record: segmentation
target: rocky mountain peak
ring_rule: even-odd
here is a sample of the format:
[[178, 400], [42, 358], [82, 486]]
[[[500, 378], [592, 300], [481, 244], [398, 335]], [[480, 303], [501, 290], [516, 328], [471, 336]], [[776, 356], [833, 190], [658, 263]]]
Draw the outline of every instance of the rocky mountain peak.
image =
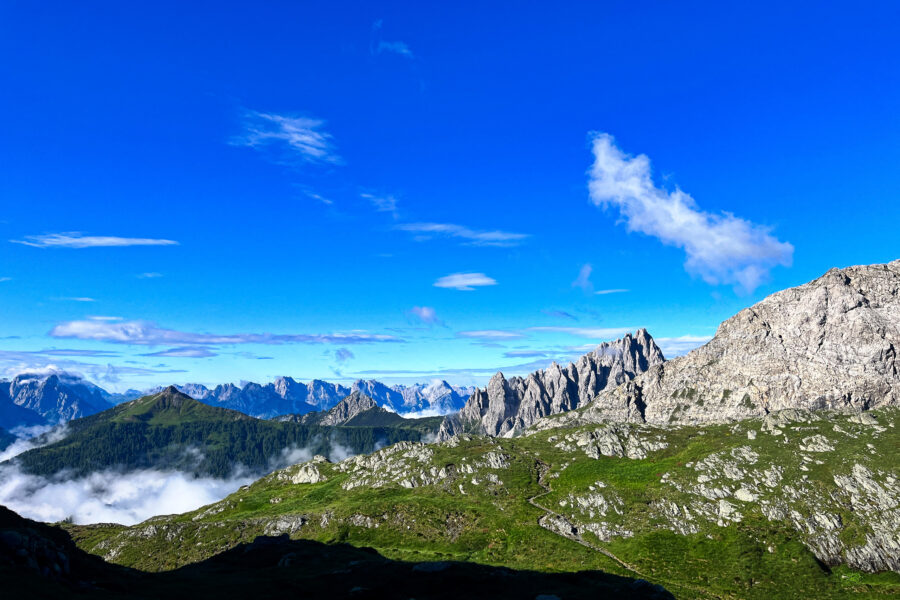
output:
[[370, 397], [356, 390], [342, 400], [325, 414], [321, 419], [320, 424], [325, 425], [340, 425], [352, 419], [359, 414], [368, 410], [378, 407], [377, 403]]
[[900, 260], [889, 263], [833, 269], [807, 284], [777, 292], [723, 322], [710, 342], [686, 355], [649, 369], [622, 388], [606, 390], [578, 419], [599, 420], [641, 420], [654, 423], [695, 423], [728, 421], [762, 416], [783, 409], [862, 411], [881, 406], [900, 404]]
[[664, 359], [662, 352], [645, 328], [618, 340], [602, 344], [566, 367], [553, 363], [546, 369], [534, 372], [525, 377], [511, 377], [508, 381], [500, 371], [492, 377], [485, 388], [476, 390], [459, 413], [447, 417], [442, 425], [439, 438], [446, 439], [460, 432], [471, 432], [497, 436], [511, 436], [521, 431], [542, 417], [573, 410], [589, 403], [602, 391], [630, 380], [652, 367], [662, 363]]

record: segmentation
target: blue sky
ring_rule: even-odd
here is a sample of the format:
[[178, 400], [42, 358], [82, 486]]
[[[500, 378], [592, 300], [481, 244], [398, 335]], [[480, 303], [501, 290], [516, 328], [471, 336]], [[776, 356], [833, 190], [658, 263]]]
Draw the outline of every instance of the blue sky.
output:
[[113, 390], [175, 382], [267, 381], [278, 375], [337, 380], [374, 377], [396, 382], [442, 378], [459, 383], [482, 383], [497, 369], [516, 374], [572, 357], [625, 331], [646, 326], [671, 356], [712, 335], [719, 322], [774, 291], [811, 280], [831, 267], [896, 260], [900, 217], [900, 90], [897, 4], [758, 3], [741, 8], [701, 3], [402, 3], [88, 3], [0, 2], [0, 372], [52, 367], [76, 371]]

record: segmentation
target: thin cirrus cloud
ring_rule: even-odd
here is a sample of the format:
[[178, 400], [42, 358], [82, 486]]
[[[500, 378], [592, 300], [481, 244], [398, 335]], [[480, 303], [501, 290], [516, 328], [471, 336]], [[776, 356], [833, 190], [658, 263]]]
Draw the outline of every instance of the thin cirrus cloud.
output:
[[142, 356], [155, 357], [192, 358], [206, 358], [218, 356], [218, 354], [207, 348], [201, 347], [178, 347], [152, 353], [142, 354]]
[[137, 238], [110, 236], [86, 236], [78, 232], [67, 232], [28, 236], [21, 240], [10, 240], [10, 242], [38, 248], [72, 248], [115, 247], [144, 246], [167, 246], [180, 245], [177, 241], [165, 239], [147, 238]]
[[379, 212], [387, 212], [392, 213], [396, 216], [398, 201], [393, 195], [377, 195], [369, 193], [362, 193], [360, 196], [370, 202], [374, 209]]
[[686, 254], [685, 268], [690, 273], [698, 276], [711, 285], [728, 284], [743, 292], [750, 293], [769, 278], [770, 271], [777, 266], [789, 267], [792, 263], [793, 246], [772, 236], [771, 229], [727, 213], [715, 214], [703, 211], [692, 197], [678, 188], [670, 192], [656, 186], [651, 179], [650, 159], [646, 155], [630, 156], [621, 151], [608, 133], [595, 133], [592, 139], [594, 162], [590, 170], [589, 191], [591, 201], [599, 207], [616, 207], [629, 231], [644, 233], [657, 238], [664, 244], [682, 248]]
[[627, 292], [630, 290], [621, 288], [595, 290], [591, 278], [593, 268], [591, 264], [587, 263], [580, 268], [578, 276], [572, 283], [572, 287], [579, 288], [587, 294], [602, 295], [606, 295], [610, 294]]
[[703, 345], [712, 339], [712, 336], [682, 335], [684, 336], [674, 337], [654, 338], [654, 340], [660, 348], [666, 358], [671, 358], [685, 354], [694, 349]]
[[393, 336], [356, 331], [345, 333], [317, 334], [215, 334], [187, 332], [163, 328], [152, 322], [144, 321], [115, 321], [78, 320], [59, 323], [49, 333], [52, 337], [101, 341], [137, 345], [149, 345], [196, 346], [234, 344], [255, 344], [276, 345], [290, 343], [325, 344], [403, 343], [403, 339]]
[[422, 222], [424, 223], [410, 223], [398, 225], [396, 229], [416, 234], [415, 241], [427, 241], [437, 236], [454, 238], [464, 240], [467, 245], [482, 246], [507, 247], [518, 245], [528, 238], [528, 234], [509, 232], [498, 230], [476, 230], [456, 224]]
[[625, 289], [618, 288], [620, 289], [610, 289], [598, 290], [593, 293], [596, 295], [604, 295], [629, 292], [631, 290]]
[[456, 336], [467, 338], [489, 341], [498, 341], [520, 339], [526, 336], [522, 333], [513, 331], [503, 330], [472, 330], [457, 332]]
[[244, 115], [244, 132], [230, 141], [232, 145], [252, 148], [258, 151], [274, 150], [282, 156], [278, 161], [286, 160], [290, 161], [298, 159], [303, 162], [339, 164], [341, 160], [334, 147], [332, 135], [324, 131], [325, 121], [305, 116], [284, 115], [254, 111], [246, 111]]
[[136, 277], [140, 279], [148, 279], [159, 278], [163, 276], [160, 272], [145, 272], [137, 275]]
[[539, 326], [527, 328], [527, 331], [534, 332], [564, 333], [580, 337], [596, 339], [608, 339], [617, 337], [637, 329], [633, 327], [607, 328], [573, 327]]
[[497, 281], [489, 277], [482, 273], [456, 273], [439, 278], [434, 284], [434, 287], [453, 289], [464, 291], [472, 291], [477, 287], [492, 286], [497, 284]]
[[381, 32], [383, 28], [383, 19], [377, 19], [372, 26], [372, 41], [370, 50], [373, 55], [388, 53], [396, 54], [408, 59], [414, 59], [415, 55], [406, 43], [398, 40], [394, 41], [386, 41], [381, 38]]

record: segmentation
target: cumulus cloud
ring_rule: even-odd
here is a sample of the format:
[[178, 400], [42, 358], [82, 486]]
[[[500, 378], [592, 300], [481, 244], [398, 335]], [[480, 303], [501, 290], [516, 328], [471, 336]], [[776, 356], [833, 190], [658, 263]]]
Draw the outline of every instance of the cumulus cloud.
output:
[[153, 322], [132, 320], [128, 321], [108, 322], [92, 320], [78, 320], [59, 323], [49, 333], [52, 337], [103, 341], [139, 345], [183, 345], [187, 346], [229, 344], [264, 344], [307, 343], [314, 344], [327, 343], [350, 344], [385, 342], [397, 343], [404, 341], [394, 336], [355, 331], [346, 333], [316, 334], [273, 334], [269, 333], [225, 334], [194, 333], [162, 328]]
[[425, 306], [415, 306], [408, 311], [410, 315], [427, 325], [445, 325], [438, 317], [434, 308]]
[[462, 239], [467, 245], [482, 246], [507, 247], [518, 245], [530, 236], [526, 234], [497, 230], [475, 230], [461, 225], [446, 223], [410, 223], [398, 225], [396, 229], [417, 234], [414, 240], [419, 241], [426, 241], [435, 236], [441, 236]]
[[178, 245], [179, 242], [167, 239], [135, 238], [108, 236], [86, 236], [78, 232], [68, 232], [39, 235], [27, 236], [22, 240], [10, 240], [10, 242], [40, 248], [80, 248], [103, 247], [152, 246], [163, 246]]
[[339, 163], [340, 159], [335, 150], [331, 135], [323, 130], [325, 124], [323, 120], [302, 116], [283, 115], [253, 111], [247, 111], [244, 116], [244, 134], [232, 140], [233, 145], [249, 147], [259, 151], [274, 149], [287, 158], [299, 159], [309, 163]]
[[791, 266], [794, 246], [773, 237], [770, 228], [756, 224], [728, 213], [716, 214], [703, 211], [692, 197], [678, 188], [670, 192], [656, 186], [651, 179], [650, 159], [646, 155], [630, 156], [622, 152], [615, 144], [611, 135], [597, 132], [592, 139], [594, 159], [590, 172], [589, 187], [590, 199], [596, 206], [617, 208], [628, 229], [655, 237], [665, 244], [682, 248], [686, 254], [685, 269], [710, 284], [730, 284], [743, 291], [751, 292], [766, 279], [775, 266]]
[[439, 278], [433, 285], [436, 287], [454, 289], [464, 291], [473, 291], [476, 287], [487, 286], [497, 285], [497, 281], [489, 277], [482, 273], [456, 273]]

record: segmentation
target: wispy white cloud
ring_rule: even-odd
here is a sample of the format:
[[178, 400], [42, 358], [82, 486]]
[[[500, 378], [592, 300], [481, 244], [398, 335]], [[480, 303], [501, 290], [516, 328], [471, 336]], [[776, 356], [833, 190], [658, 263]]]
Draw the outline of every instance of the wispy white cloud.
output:
[[489, 277], [482, 273], [456, 273], [439, 278], [433, 285], [436, 287], [454, 289], [464, 291], [472, 291], [477, 287], [497, 285], [497, 281]]
[[414, 59], [415, 57], [408, 45], [402, 41], [386, 41], [381, 38], [381, 32], [383, 28], [383, 19], [378, 19], [373, 23], [372, 30], [373, 37], [370, 50], [372, 54], [393, 53], [404, 57], [408, 59]]
[[96, 302], [96, 299], [89, 297], [63, 297], [58, 300], [66, 301], [81, 302], [85, 303]]
[[411, 59], [415, 56], [406, 43], [401, 41], [390, 41], [380, 40], [376, 47], [376, 52], [379, 53], [388, 52], [400, 55]]
[[95, 315], [86, 317], [91, 320], [100, 321], [120, 321], [124, 320], [123, 317], [116, 316]]
[[206, 358], [218, 356], [218, 354], [205, 347], [193, 347], [188, 346], [184, 347], [178, 347], [152, 353], [143, 354], [142, 356], [157, 357], [197, 358]]
[[646, 155], [628, 156], [615, 145], [613, 137], [603, 132], [593, 135], [594, 162], [590, 171], [589, 188], [591, 201], [598, 206], [617, 208], [628, 229], [658, 238], [663, 243], [684, 249], [687, 257], [685, 268], [711, 285], [730, 284], [745, 292], [751, 292], [768, 278], [770, 270], [777, 266], [791, 266], [794, 246], [772, 237], [770, 228], [756, 224], [728, 213], [716, 214], [702, 211], [692, 197], [678, 188], [670, 192], [656, 186], [651, 179], [650, 159]]
[[560, 310], [553, 310], [548, 309], [540, 311], [544, 314], [548, 316], [562, 318], [576, 321], [580, 320], [576, 316], [568, 312]]
[[629, 292], [631, 290], [625, 289], [607, 289], [603, 290], [598, 290], [593, 293], [596, 295], [604, 295]]
[[141, 279], [146, 279], [159, 278], [163, 276], [161, 273], [155, 272], [144, 272], [135, 276]]
[[503, 356], [509, 358], [537, 358], [546, 357], [547, 353], [543, 351], [539, 350], [515, 350], [504, 352]]
[[369, 193], [361, 193], [360, 196], [369, 201], [376, 211], [393, 213], [396, 218], [398, 201], [393, 195], [377, 195]]
[[414, 306], [408, 313], [423, 323], [430, 325], [443, 325], [443, 323], [437, 316], [436, 311], [433, 307], [421, 306]]
[[539, 326], [526, 328], [526, 331], [539, 332], [564, 333], [581, 337], [597, 339], [609, 339], [621, 336], [631, 331], [635, 331], [638, 328], [632, 327], [606, 328], [574, 327]]
[[323, 343], [352, 344], [390, 342], [395, 343], [405, 341], [394, 336], [355, 331], [346, 333], [316, 334], [273, 334], [269, 333], [225, 334], [194, 333], [162, 328], [153, 322], [132, 320], [128, 321], [109, 322], [93, 320], [78, 320], [59, 323], [48, 334], [54, 337], [102, 341], [138, 345], [182, 345], [186, 346], [240, 344], [266, 344], [275, 345], [289, 343], [301, 343], [318, 344]]
[[40, 248], [81, 248], [104, 247], [153, 246], [163, 246], [180, 245], [177, 241], [165, 239], [120, 237], [112, 236], [86, 236], [78, 232], [68, 232], [28, 236], [21, 240], [9, 240], [10, 242]]
[[461, 225], [445, 223], [426, 223], [410, 223], [397, 225], [397, 229], [417, 234], [416, 241], [426, 241], [435, 236], [444, 236], [465, 240], [467, 244], [478, 246], [487, 246], [506, 247], [518, 245], [528, 238], [528, 234], [509, 232], [498, 230], [475, 230]]
[[457, 332], [457, 336], [482, 340], [508, 340], [519, 339], [525, 337], [522, 333], [514, 331], [504, 330], [472, 330]]
[[0, 277], [0, 282], [7, 282], [12, 280], [12, 278], [10, 277]]
[[233, 145], [249, 147], [260, 151], [272, 148], [284, 154], [286, 158], [292, 158], [311, 163], [341, 163], [333, 143], [332, 135], [324, 131], [325, 121], [304, 116], [283, 115], [253, 111], [247, 111], [244, 116], [244, 131], [242, 135], [231, 140]]
[[583, 265], [580, 269], [578, 275], [571, 285], [582, 290], [586, 293], [593, 293], [593, 285], [590, 279], [592, 271], [592, 265], [588, 263]]
[[671, 358], [682, 355], [696, 348], [701, 346], [711, 340], [713, 336], [705, 336], [683, 335], [685, 336], [662, 338], [654, 338], [655, 342], [658, 344], [666, 358]]

